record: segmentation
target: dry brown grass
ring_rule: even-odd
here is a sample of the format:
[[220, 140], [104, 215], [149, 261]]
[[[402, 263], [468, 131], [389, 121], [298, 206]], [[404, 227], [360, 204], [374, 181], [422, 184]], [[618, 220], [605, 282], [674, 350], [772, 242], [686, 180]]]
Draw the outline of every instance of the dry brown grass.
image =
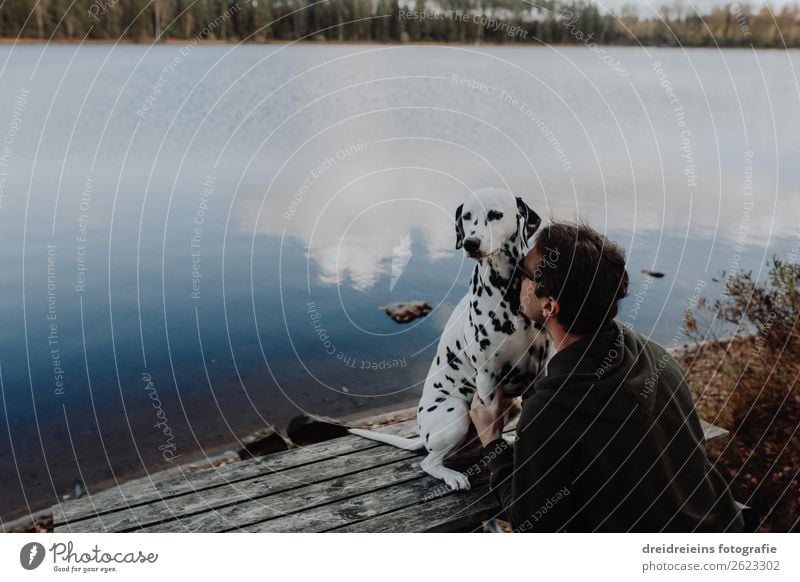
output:
[[800, 487], [798, 483], [800, 468], [800, 391], [797, 386], [800, 375], [800, 266], [773, 258], [767, 282], [758, 284], [749, 273], [740, 274], [727, 282], [725, 295], [710, 306], [701, 305], [708, 322], [701, 332], [694, 314], [687, 314], [687, 328], [698, 340], [723, 323], [734, 324], [739, 328], [754, 330], [753, 334], [724, 341], [707, 342], [695, 350], [676, 356], [687, 371], [687, 379], [695, 397], [700, 417], [731, 430], [729, 441], [712, 449], [718, 467], [730, 480], [735, 497], [755, 509], [759, 531], [800, 531]]

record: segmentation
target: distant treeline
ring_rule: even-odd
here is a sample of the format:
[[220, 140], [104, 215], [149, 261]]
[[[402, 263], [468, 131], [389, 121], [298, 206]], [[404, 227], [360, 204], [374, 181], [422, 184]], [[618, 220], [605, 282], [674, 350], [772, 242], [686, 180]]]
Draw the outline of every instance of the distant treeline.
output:
[[441, 0], [437, 2], [422, 0], [13, 0], [0, 6], [0, 37], [78, 41], [85, 39], [123, 39], [136, 42], [173, 39], [263, 42], [271, 40], [287, 41], [301, 39], [322, 41], [392, 42], [585, 43], [663, 46], [719, 46], [800, 47], [800, 7], [785, 5], [776, 13], [764, 7], [757, 10], [744, 3], [730, 3], [700, 15], [678, 0], [655, 16], [642, 6], [640, 15], [633, 3], [613, 15], [604, 12], [595, 5], [584, 1], [535, 0]]

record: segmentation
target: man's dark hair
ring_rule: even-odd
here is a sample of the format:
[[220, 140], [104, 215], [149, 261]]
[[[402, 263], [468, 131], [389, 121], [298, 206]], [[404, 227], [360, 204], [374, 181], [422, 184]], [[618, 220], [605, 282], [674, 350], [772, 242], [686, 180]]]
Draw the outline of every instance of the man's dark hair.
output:
[[542, 258], [535, 273], [537, 286], [535, 292], [537, 297], [555, 297], [561, 307], [555, 318], [571, 333], [582, 335], [595, 333], [607, 324], [617, 315], [618, 301], [626, 296], [629, 281], [623, 249], [584, 223], [554, 222], [540, 229], [533, 247]]

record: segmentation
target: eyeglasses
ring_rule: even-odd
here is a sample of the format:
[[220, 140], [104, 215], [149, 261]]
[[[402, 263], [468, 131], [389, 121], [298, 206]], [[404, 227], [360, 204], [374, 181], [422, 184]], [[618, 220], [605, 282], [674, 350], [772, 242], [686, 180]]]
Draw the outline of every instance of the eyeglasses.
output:
[[516, 269], [521, 275], [530, 280], [535, 284], [538, 285], [538, 281], [539, 277], [529, 272], [524, 266], [525, 257], [519, 260], [516, 266]]

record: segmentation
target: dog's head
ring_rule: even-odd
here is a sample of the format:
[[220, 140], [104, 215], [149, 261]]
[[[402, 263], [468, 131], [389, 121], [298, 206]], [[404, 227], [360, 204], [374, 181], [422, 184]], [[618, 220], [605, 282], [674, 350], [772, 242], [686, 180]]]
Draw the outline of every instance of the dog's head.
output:
[[541, 219], [522, 199], [505, 190], [497, 188], [483, 188], [469, 194], [464, 203], [457, 208], [455, 215], [456, 241], [456, 249], [463, 248], [468, 257], [480, 259], [499, 253], [505, 243], [517, 242], [521, 245], [527, 241], [541, 225]]

